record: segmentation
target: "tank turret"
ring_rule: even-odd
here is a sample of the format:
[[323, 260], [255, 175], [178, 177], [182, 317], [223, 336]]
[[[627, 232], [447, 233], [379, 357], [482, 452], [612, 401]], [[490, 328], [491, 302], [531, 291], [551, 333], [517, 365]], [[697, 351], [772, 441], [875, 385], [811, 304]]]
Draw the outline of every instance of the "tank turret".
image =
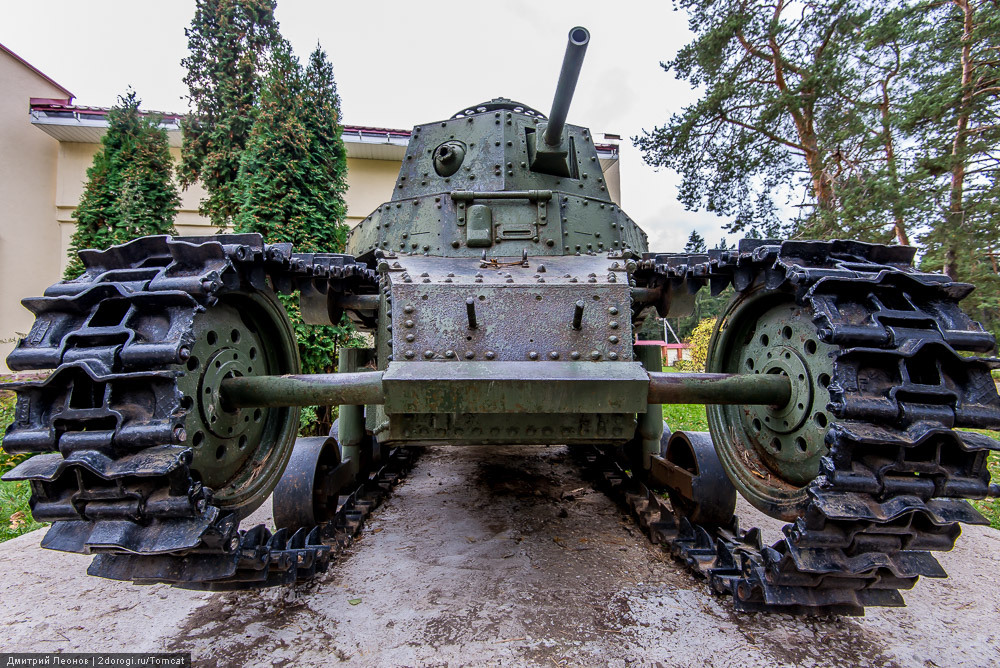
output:
[[458, 257], [494, 257], [620, 251], [627, 248], [639, 253], [646, 251], [646, 236], [610, 197], [593, 138], [588, 128], [566, 124], [566, 118], [590, 36], [586, 28], [576, 27], [571, 30], [549, 118], [527, 105], [500, 97], [459, 111], [448, 120], [415, 126], [391, 199], [374, 211], [349, 233], [347, 253], [369, 260], [376, 251]]

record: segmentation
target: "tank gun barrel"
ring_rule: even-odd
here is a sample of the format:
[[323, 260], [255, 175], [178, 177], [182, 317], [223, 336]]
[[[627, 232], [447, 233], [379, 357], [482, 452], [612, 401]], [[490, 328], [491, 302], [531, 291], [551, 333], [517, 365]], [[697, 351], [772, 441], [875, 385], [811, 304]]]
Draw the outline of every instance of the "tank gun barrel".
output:
[[544, 135], [545, 144], [557, 147], [560, 143], [569, 108], [582, 66], [583, 61], [590, 38], [590, 33], [586, 28], [577, 26], [569, 31], [567, 46], [555, 94]]

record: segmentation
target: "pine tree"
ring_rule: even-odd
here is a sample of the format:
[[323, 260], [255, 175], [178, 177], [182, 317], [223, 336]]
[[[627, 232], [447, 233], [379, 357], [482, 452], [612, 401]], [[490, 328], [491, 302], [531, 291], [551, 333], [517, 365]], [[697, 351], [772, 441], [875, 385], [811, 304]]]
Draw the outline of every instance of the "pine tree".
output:
[[182, 125], [183, 135], [182, 160], [178, 172], [184, 188], [200, 181], [209, 196], [201, 202], [200, 211], [221, 230], [232, 224], [240, 206], [235, 183], [239, 173], [240, 159], [252, 129], [263, 77], [269, 69], [275, 49], [285, 48], [274, 16], [275, 0], [198, 0], [191, 26], [184, 31], [188, 39], [189, 54], [181, 63], [188, 71], [184, 81], [189, 90], [188, 98], [192, 111]]
[[173, 234], [173, 222], [179, 202], [177, 190], [172, 180], [173, 168], [166, 132], [158, 126], [158, 119], [141, 116], [139, 109], [140, 101], [133, 90], [118, 98], [118, 104], [108, 112], [108, 127], [92, 165], [87, 172], [87, 182], [79, 205], [72, 216], [78, 221], [70, 245], [70, 260], [64, 275], [68, 280], [77, 277], [84, 270], [76, 252], [89, 248], [104, 248], [146, 235]]
[[778, 236], [786, 226], [780, 215], [781, 195], [802, 203], [804, 231], [813, 237], [837, 232], [835, 217], [828, 215], [836, 204], [832, 158], [835, 148], [825, 123], [834, 120], [839, 126], [853, 109], [844, 103], [844, 92], [851, 90], [854, 80], [844, 53], [854, 38], [860, 0], [814, 0], [807, 2], [748, 0], [677, 0], [676, 4], [688, 11], [690, 28], [696, 38], [662, 67], [704, 91], [700, 100], [635, 141], [649, 164], [677, 170], [682, 177], [679, 199], [690, 209], [704, 208], [733, 218], [728, 231], [759, 229], [764, 236]]
[[708, 250], [704, 239], [696, 230], [692, 230], [688, 240], [684, 248], [684, 252], [692, 254], [704, 253]]
[[[273, 66], [264, 82], [256, 120], [242, 158], [237, 184], [241, 205], [236, 221], [237, 231], [260, 233], [268, 243], [290, 242], [298, 252], [343, 252], [346, 236], [344, 192], [346, 188], [346, 155], [339, 122], [339, 101], [330, 65], [319, 47], [311, 56], [309, 67], [304, 71], [288, 47], [275, 50]], [[351, 339], [353, 330], [346, 322], [332, 327], [304, 326], [294, 298], [282, 299], [296, 330], [304, 371], [317, 373], [331, 371], [336, 363], [336, 348]]]
[[918, 238], [925, 246], [922, 267], [946, 273], [954, 279], [975, 284], [978, 288], [962, 304], [1000, 336], [1000, 182], [1000, 123], [996, 122], [1000, 115], [1000, 4], [991, 0], [952, 0], [948, 2], [922, 2], [918, 6], [926, 20], [921, 38], [926, 46], [921, 68], [915, 76], [918, 86], [907, 107], [918, 146], [916, 184], [926, 194], [923, 211], [927, 231]]

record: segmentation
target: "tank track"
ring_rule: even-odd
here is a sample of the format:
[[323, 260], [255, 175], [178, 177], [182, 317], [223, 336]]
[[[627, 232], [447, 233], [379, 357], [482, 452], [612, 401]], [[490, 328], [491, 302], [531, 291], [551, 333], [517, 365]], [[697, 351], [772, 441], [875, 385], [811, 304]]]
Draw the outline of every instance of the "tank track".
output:
[[941, 275], [916, 272], [911, 266], [913, 249], [848, 242], [775, 242], [747, 240], [736, 250], [697, 256], [646, 256], [637, 275], [650, 286], [667, 284], [691, 294], [708, 283], [716, 294], [730, 284], [739, 292], [764, 283], [767, 289], [793, 291], [797, 302], [812, 309], [818, 337], [837, 346], [828, 407], [836, 418], [825, 435], [830, 454], [822, 459], [820, 475], [808, 485], [809, 503], [806, 514], [784, 527], [782, 540], [765, 547], [759, 529], [741, 530], [736, 517], [729, 527], [698, 526], [675, 516], [669, 505], [609, 450], [595, 450], [585, 457], [607, 489], [629, 508], [647, 534], [707, 580], [713, 591], [732, 596], [737, 610], [819, 615], [831, 614], [862, 615], [866, 606], [904, 606], [900, 591], [913, 587], [919, 576], [945, 577], [946, 573], [930, 552], [950, 550], [960, 533], [959, 523], [988, 523], [966, 500], [1000, 495], [1000, 486], [991, 484], [985, 461], [989, 450], [1000, 450], [1000, 442], [981, 434], [951, 430], [955, 428], [1000, 429], [1000, 399], [990, 373], [1000, 360], [960, 356], [956, 351], [990, 352], [996, 341], [956, 305], [973, 289]]
[[259, 235], [224, 235], [208, 237], [147, 237], [109, 250], [81, 252], [86, 272], [78, 279], [51, 286], [42, 297], [23, 302], [37, 317], [31, 331], [7, 360], [14, 370], [55, 369], [44, 381], [13, 384], [17, 397], [14, 421], [4, 438], [4, 448], [10, 453], [41, 453], [17, 466], [4, 479], [31, 481], [33, 516], [54, 523], [42, 541], [42, 547], [97, 555], [88, 570], [92, 575], [141, 583], [166, 582], [183, 588], [219, 590], [274, 586], [302, 580], [326, 569], [331, 557], [361, 529], [365, 517], [408, 470], [413, 453], [395, 448], [380, 469], [367, 472], [353, 491], [340, 497], [339, 510], [330, 522], [291, 533], [284, 528], [272, 533], [262, 525], [240, 531], [238, 515], [213, 504], [213, 492], [191, 475], [192, 450], [187, 444], [185, 417], [193, 408], [176, 385], [191, 348], [191, 324], [197, 314], [214, 305], [225, 291], [248, 286], [285, 293], [300, 290], [372, 293], [378, 289], [376, 273], [349, 256], [332, 254], [293, 254], [289, 244], [264, 245]]

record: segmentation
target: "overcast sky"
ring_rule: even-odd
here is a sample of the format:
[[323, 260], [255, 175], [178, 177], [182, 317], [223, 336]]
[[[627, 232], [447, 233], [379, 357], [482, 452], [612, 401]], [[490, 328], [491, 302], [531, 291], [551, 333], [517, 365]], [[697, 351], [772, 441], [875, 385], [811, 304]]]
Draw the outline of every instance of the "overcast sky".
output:
[[[629, 138], [666, 121], [670, 114], [696, 99], [690, 87], [659, 67], [690, 39], [686, 14], [673, 11], [669, 1], [507, 1], [503, 3], [412, 1], [321, 2], [314, 0], [279, 0], [277, 15], [283, 33], [303, 61], [319, 41], [333, 64], [346, 123], [404, 129], [450, 116], [458, 110], [497, 96], [509, 97], [548, 113], [569, 29], [578, 24], [590, 29], [591, 40], [568, 122], [621, 136], [621, 174], [623, 209], [648, 232], [652, 251], [680, 251], [692, 229], [697, 229], [713, 247], [722, 236], [722, 220], [711, 214], [685, 211], [676, 199], [678, 177], [672, 172], [657, 172], [645, 165]], [[187, 112], [181, 62], [188, 48], [184, 32], [194, 13], [194, 0], [149, 3], [145, 0], [47, 0], [43, 2], [3, 1], [0, 42], [74, 93], [78, 105], [109, 106], [131, 84], [147, 109]]]

